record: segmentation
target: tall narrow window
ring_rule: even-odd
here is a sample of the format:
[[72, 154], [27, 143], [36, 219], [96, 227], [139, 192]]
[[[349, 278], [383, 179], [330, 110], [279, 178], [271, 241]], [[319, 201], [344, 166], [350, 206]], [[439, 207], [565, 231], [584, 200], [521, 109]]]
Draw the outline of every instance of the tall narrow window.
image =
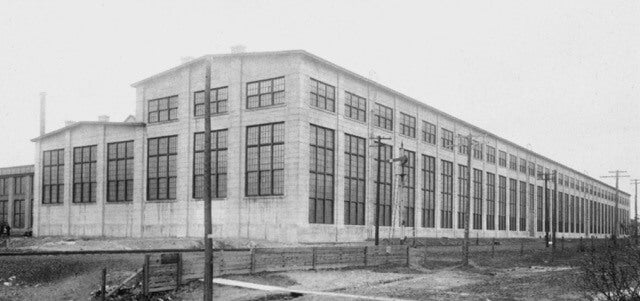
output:
[[96, 173], [97, 151], [97, 145], [90, 146], [76, 147], [74, 148], [73, 191], [73, 203], [87, 203], [96, 201], [96, 190], [97, 186]]
[[[225, 129], [219, 130], [211, 131], [211, 198], [223, 198], [227, 197], [227, 159], [228, 145], [227, 141], [228, 131]], [[194, 133], [193, 187], [193, 198], [199, 199], [204, 197], [204, 186], [205, 182], [204, 165], [204, 159], [205, 151], [204, 140], [205, 136], [204, 132]]]
[[335, 112], [335, 87], [312, 78], [310, 80], [310, 104], [318, 108], [332, 112]]
[[465, 217], [468, 212], [467, 209], [467, 204], [469, 201], [469, 192], [467, 188], [467, 184], [469, 180], [467, 172], [469, 167], [462, 165], [458, 165], [458, 215], [457, 213], [458, 221], [458, 229], [464, 229], [466, 220]]
[[535, 221], [535, 219], [533, 211], [536, 207], [535, 201], [536, 203], [535, 195], [536, 189], [534, 184], [529, 184], [529, 189], [528, 193], [529, 197], [528, 196], [529, 206], [529, 210], [532, 214], [531, 213], [530, 217], [531, 218], [526, 221], [531, 225], [530, 229], [535, 229], [533, 222]]
[[506, 189], [506, 177], [502, 176], [499, 176], [498, 191], [498, 201], [499, 205], [498, 211], [499, 209], [498, 216], [498, 230], [506, 230], [506, 204], [507, 200]]
[[[558, 232], [564, 232], [564, 221], [563, 217], [564, 213], [564, 197], [563, 193], [559, 193], [558, 196], [558, 202], [557, 213], [557, 218]], [[557, 221], [551, 221], [555, 223]]]
[[107, 185], [107, 202], [116, 202], [133, 201], [133, 195], [134, 160], [133, 140], [121, 142], [109, 143], [107, 147], [108, 158]]
[[517, 157], [514, 155], [509, 155], [509, 168], [513, 170], [517, 170]]
[[365, 219], [366, 183], [366, 139], [356, 136], [345, 134], [345, 176], [344, 183], [345, 187], [344, 194], [345, 201], [344, 208], [345, 225], [365, 225]]
[[436, 127], [434, 124], [424, 121], [422, 121], [422, 140], [428, 143], [436, 145]]
[[265, 107], [284, 103], [285, 97], [285, 77], [275, 78], [257, 81], [247, 83], [247, 109]]
[[531, 176], [535, 177], [536, 175], [535, 168], [535, 164], [532, 162], [528, 162], [528, 170], [529, 176]]
[[43, 152], [43, 186], [42, 201], [44, 204], [55, 203], [62, 203], [64, 196], [64, 150], [62, 149], [47, 151]]
[[472, 144], [473, 151], [473, 155], [474, 159], [481, 160], [483, 160], [483, 145], [477, 141], [474, 140]]
[[441, 228], [452, 228], [453, 226], [452, 222], [453, 218], [453, 163], [448, 161], [442, 160], [441, 162], [442, 166], [441, 171], [442, 182], [441, 197]]
[[517, 206], [516, 208], [517, 200], [517, 180], [513, 179], [508, 179], [510, 180], [509, 187], [509, 230], [512, 231], [517, 231]]
[[496, 193], [495, 189], [496, 181], [495, 174], [487, 172], [487, 207], [486, 220], [487, 218], [486, 227], [487, 230], [495, 230], [495, 217], [496, 211], [495, 200]]
[[404, 135], [413, 138], [417, 137], [416, 136], [416, 118], [410, 115], [401, 112], [400, 116], [401, 120], [400, 121], [400, 133]]
[[404, 150], [404, 155], [407, 156], [408, 160], [407, 164], [402, 168], [402, 173], [404, 176], [404, 189], [403, 193], [406, 200], [404, 203], [402, 223], [408, 227], [413, 227], [415, 223], [415, 169], [416, 167], [415, 152]]
[[[228, 87], [221, 87], [217, 88], [211, 89], [211, 95], [210, 99], [211, 109], [211, 114], [217, 114], [226, 113], [228, 110]], [[204, 94], [204, 90], [194, 92], [194, 116], [204, 116], [204, 112], [205, 108], [204, 101], [205, 96]]]
[[8, 205], [8, 200], [4, 199], [2, 200], [0, 200], [0, 224], [7, 224], [8, 222], [8, 210], [7, 203]]
[[459, 134], [458, 137], [459, 147], [458, 145], [459, 151], [459, 153], [462, 154], [466, 155], [469, 153], [468, 142], [468, 137]]
[[174, 96], [148, 100], [148, 123], [152, 123], [168, 121], [175, 120], [177, 119], [178, 103], [178, 95]]
[[349, 118], [357, 120], [357, 121], [366, 122], [367, 103], [366, 99], [355, 94], [345, 91], [345, 116]]
[[[393, 170], [392, 163], [389, 161], [393, 156], [392, 146], [383, 144], [380, 149], [380, 154], [378, 154], [378, 145], [373, 148], [375, 151], [373, 155], [374, 162], [373, 167], [374, 175], [376, 175], [374, 179], [375, 188], [380, 189], [379, 213], [378, 217], [380, 226], [391, 226], [392, 208], [392, 184]], [[377, 180], [378, 162], [380, 165], [380, 181]]]
[[483, 171], [479, 169], [473, 169], [473, 199], [474, 203], [473, 214], [473, 229], [478, 229], [476, 230], [482, 229], [482, 216], [483, 204], [482, 200], [483, 196], [483, 185], [482, 181], [483, 175]]
[[436, 200], [435, 191], [436, 184], [435, 173], [436, 173], [435, 158], [431, 156], [422, 155], [422, 175], [423, 181], [422, 185], [423, 199], [422, 226], [431, 228], [435, 227], [435, 204]]
[[536, 223], [536, 230], [539, 232], [544, 231], [543, 226], [543, 212], [544, 214], [543, 207], [543, 197], [544, 199], [543, 192], [543, 187], [541, 186], [537, 186], [537, 206]]
[[0, 178], [0, 196], [7, 196], [9, 193], [9, 179], [11, 178]]
[[259, 196], [284, 195], [284, 122], [279, 123], [275, 123], [251, 126], [247, 127], [246, 156], [246, 179], [245, 192], [246, 196]]
[[499, 151], [499, 166], [504, 167], [508, 166], [507, 165], [507, 153], [503, 151]]
[[575, 196], [571, 195], [570, 198], [569, 211], [568, 209], [569, 219], [569, 232], [575, 233], [576, 228], [575, 212]]
[[374, 113], [374, 117], [373, 124], [374, 126], [388, 130], [393, 131], [393, 109], [386, 106], [380, 104], [376, 104], [376, 109]]
[[444, 128], [440, 128], [442, 129], [441, 142], [441, 147], [447, 150], [449, 150], [453, 151], [454, 147], [454, 137], [453, 132], [448, 130]]
[[24, 186], [25, 186], [27, 177], [23, 177], [17, 176], [15, 177], [14, 178], [14, 195], [21, 195], [25, 193]]
[[519, 189], [520, 193], [520, 202], [519, 223], [519, 231], [526, 231], [527, 205], [527, 183], [523, 181], [520, 181], [520, 185]]
[[18, 229], [26, 227], [25, 226], [25, 200], [23, 199], [15, 199], [14, 202], [13, 223], [13, 227]]
[[147, 200], [167, 200], [176, 198], [177, 162], [177, 136], [166, 136], [164, 137], [152, 138], [148, 139], [147, 197]]
[[527, 163], [526, 159], [520, 158], [519, 171], [526, 174], [527, 170]]
[[494, 147], [487, 145], [487, 155], [486, 153], [487, 162], [490, 163], [495, 164], [496, 160], [496, 150]]
[[570, 225], [572, 221], [570, 215], [570, 198], [568, 194], [566, 192], [565, 195], [565, 200], [564, 202], [565, 204], [564, 208], [565, 208], [564, 214], [565, 218], [564, 221], [565, 225], [564, 226], [565, 232], [570, 232]]
[[316, 223], [331, 224], [335, 221], [333, 219], [334, 205], [334, 131], [329, 129], [314, 125], [310, 125], [310, 174], [309, 185], [310, 189], [309, 194], [309, 223]]

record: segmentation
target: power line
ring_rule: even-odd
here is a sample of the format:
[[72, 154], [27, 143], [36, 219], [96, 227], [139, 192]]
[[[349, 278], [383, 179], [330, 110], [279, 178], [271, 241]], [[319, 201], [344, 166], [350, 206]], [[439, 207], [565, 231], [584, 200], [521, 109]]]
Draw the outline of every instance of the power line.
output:
[[628, 172], [621, 170], [613, 170], [615, 171], [610, 171], [608, 172], [613, 174], [615, 175], [601, 176], [601, 178], [615, 178], [616, 180], [616, 185], [615, 202], [614, 223], [615, 227], [614, 227], [612, 236], [612, 240], [613, 240], [615, 244], [618, 234], [618, 230], [619, 226], [618, 222], [619, 218], [619, 178], [624, 177], [629, 177], [629, 175], [625, 175], [623, 174]]
[[634, 222], [634, 232], [636, 246], [638, 243], [638, 184], [640, 183], [640, 179], [632, 179], [631, 182], [635, 187], [635, 192], [634, 211], [635, 215]]

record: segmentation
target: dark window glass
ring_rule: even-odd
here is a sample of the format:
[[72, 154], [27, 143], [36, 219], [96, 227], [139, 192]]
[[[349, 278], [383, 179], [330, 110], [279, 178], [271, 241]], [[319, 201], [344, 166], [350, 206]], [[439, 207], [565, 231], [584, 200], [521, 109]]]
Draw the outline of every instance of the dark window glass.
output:
[[334, 176], [334, 162], [335, 158], [334, 151], [334, 130], [329, 129], [314, 125], [310, 125], [310, 169], [309, 192], [309, 223], [316, 223], [333, 224], [334, 202], [334, 189], [335, 185]]
[[125, 141], [123, 142], [109, 143], [107, 147], [108, 156], [107, 187], [107, 202], [116, 202], [133, 201], [134, 157], [133, 141]]
[[[211, 114], [217, 114], [224, 113], [228, 111], [228, 87], [220, 87], [218, 88], [211, 89], [210, 103], [211, 105]], [[205, 107], [204, 102], [205, 95], [204, 94], [204, 90], [194, 92], [194, 116], [204, 116]]]
[[377, 176], [374, 179], [375, 188], [380, 190], [379, 213], [378, 218], [381, 226], [391, 226], [392, 208], [392, 200], [393, 192], [392, 194], [393, 172], [392, 163], [388, 161], [393, 157], [392, 146], [383, 144], [380, 148], [380, 156], [378, 153], [378, 146], [374, 147], [373, 159], [374, 159], [373, 169], [373, 174], [377, 175], [378, 169], [378, 163], [380, 166], [380, 180], [378, 181]]
[[517, 231], [517, 195], [517, 180], [513, 179], [509, 179], [509, 231]]
[[335, 87], [311, 78], [310, 81], [310, 104], [321, 109], [326, 110], [331, 112], [335, 112]]
[[535, 177], [536, 175], [535, 168], [535, 164], [532, 162], [528, 162], [528, 170], [529, 176], [531, 176]]
[[73, 169], [73, 203], [87, 203], [96, 201], [96, 194], [97, 184], [96, 175], [97, 153], [97, 146], [91, 146], [75, 147], [74, 149], [73, 162], [74, 160]]
[[519, 167], [519, 171], [526, 174], [527, 170], [527, 162], [526, 160], [521, 158], [520, 161]]
[[459, 134], [458, 137], [459, 146], [458, 147], [458, 152], [461, 154], [467, 155], [469, 153], [468, 142], [468, 137]]
[[366, 113], [367, 103], [366, 99], [355, 94], [345, 91], [345, 116], [362, 122], [366, 122]]
[[251, 126], [247, 126], [246, 141], [246, 171], [245, 182], [246, 180], [245, 192], [246, 196], [259, 196], [284, 195], [284, 122], [274, 123]]
[[517, 157], [514, 155], [509, 155], [509, 168], [513, 170], [517, 170]]
[[543, 216], [544, 212], [543, 205], [544, 200], [543, 187], [541, 186], [537, 186], [537, 212], [536, 217], [537, 215], [536, 224], [536, 231], [540, 232], [544, 231], [543, 226]]
[[0, 224], [7, 224], [8, 222], [8, 210], [7, 203], [8, 205], [8, 200], [4, 199], [5, 200], [0, 200]]
[[277, 78], [269, 79], [247, 83], [247, 109], [256, 108], [269, 106], [284, 103], [285, 97], [285, 81], [284, 77], [279, 77]]
[[473, 213], [473, 229], [478, 229], [476, 230], [482, 229], [482, 223], [483, 201], [482, 203], [483, 195], [483, 171], [479, 169], [473, 169], [473, 200], [474, 204]]
[[56, 203], [62, 203], [64, 195], [64, 149], [47, 151], [43, 152], [43, 183], [42, 200], [43, 204]]
[[495, 200], [496, 192], [495, 188], [496, 182], [495, 174], [488, 172], [487, 173], [487, 212], [486, 216], [487, 220], [486, 226], [487, 230], [495, 230], [495, 219], [496, 209], [495, 205], [496, 199]]
[[483, 160], [483, 145], [477, 141], [474, 140], [472, 144], [473, 151], [473, 155], [474, 159], [481, 160]]
[[348, 134], [345, 134], [345, 176], [344, 180], [345, 188], [344, 194], [345, 201], [344, 208], [345, 225], [365, 225], [366, 177], [366, 139]]
[[147, 200], [168, 200], [176, 198], [177, 164], [177, 136], [164, 136], [166, 137], [150, 138], [148, 141], [148, 155], [147, 178]]
[[402, 225], [410, 227], [413, 227], [415, 223], [415, 179], [416, 159], [415, 152], [404, 150], [404, 155], [407, 156], [408, 160], [407, 164], [403, 166], [402, 170], [404, 191], [403, 190], [404, 197], [400, 199], [406, 198], [406, 202], [403, 201], [404, 206], [403, 211]]
[[448, 161], [442, 160], [441, 162], [442, 166], [441, 171], [442, 182], [441, 197], [441, 228], [454, 228], [452, 223], [453, 219], [453, 163]]
[[18, 200], [17, 198], [15, 201], [14, 199], [13, 218], [13, 227], [18, 229], [25, 228], [25, 201], [22, 199]]
[[[225, 198], [227, 194], [227, 129], [211, 131], [211, 198]], [[193, 198], [200, 199], [204, 197], [204, 174], [204, 158], [205, 150], [204, 139], [205, 137], [204, 132], [194, 133], [193, 193]]]
[[410, 115], [401, 112], [400, 116], [401, 120], [400, 121], [400, 133], [409, 137], [414, 138], [416, 137], [416, 118]]
[[467, 216], [467, 204], [469, 201], [469, 192], [467, 188], [467, 184], [469, 180], [467, 172], [468, 172], [468, 168], [463, 165], [459, 165], [458, 172], [458, 215], [457, 213], [458, 221], [458, 229], [464, 229], [466, 220], [464, 216]]
[[508, 166], [507, 165], [507, 153], [503, 151], [499, 151], [499, 166], [504, 167]]
[[431, 156], [422, 155], [422, 177], [423, 181], [422, 185], [423, 199], [422, 226], [431, 228], [435, 227], [435, 207], [436, 197], [435, 193], [436, 181], [436, 173], [435, 158]]
[[491, 146], [487, 146], [487, 162], [490, 163], [495, 164], [496, 160], [496, 150], [495, 148]]
[[502, 176], [499, 176], [498, 189], [498, 205], [499, 203], [498, 210], [499, 210], [498, 215], [498, 230], [506, 230], [506, 206], [507, 202], [506, 183], [506, 177]]
[[11, 178], [0, 178], [0, 196], [5, 196], [9, 194], [9, 179]]
[[526, 231], [526, 220], [527, 214], [526, 210], [527, 206], [527, 183], [522, 181], [520, 181], [520, 185], [519, 189], [520, 193], [520, 197], [519, 201], [520, 201], [519, 223], [519, 231]]
[[436, 136], [436, 127], [434, 124], [424, 121], [422, 121], [422, 140], [428, 143], [433, 144], [434, 144], [435, 146], [437, 137]]
[[453, 151], [454, 147], [453, 134], [453, 132], [448, 130], [442, 127], [441, 143], [442, 148]]
[[148, 123], [152, 123], [168, 121], [175, 120], [177, 119], [178, 103], [178, 96], [176, 96], [154, 99], [148, 101]]
[[387, 130], [393, 131], [393, 109], [380, 104], [376, 104], [376, 109], [374, 115], [373, 125]]

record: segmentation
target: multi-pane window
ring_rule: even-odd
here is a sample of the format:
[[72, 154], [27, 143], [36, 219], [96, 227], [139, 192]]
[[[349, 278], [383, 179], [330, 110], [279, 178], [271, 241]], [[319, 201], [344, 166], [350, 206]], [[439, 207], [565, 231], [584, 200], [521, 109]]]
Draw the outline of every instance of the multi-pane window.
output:
[[123, 142], [109, 143], [107, 147], [108, 158], [107, 183], [107, 202], [116, 202], [133, 201], [134, 155], [134, 141], [125, 141]]
[[487, 207], [486, 220], [487, 218], [486, 227], [487, 230], [495, 230], [495, 215], [496, 211], [495, 202], [495, 187], [496, 181], [495, 174], [487, 172], [487, 198], [486, 196], [487, 202]]
[[536, 189], [534, 184], [529, 184], [528, 199], [529, 205], [528, 205], [530, 209], [528, 209], [532, 212], [531, 219], [528, 221], [532, 224], [531, 229], [534, 229], [533, 222], [535, 219], [533, 216], [533, 211], [536, 206], [535, 201], [536, 203], [535, 194], [535, 189]]
[[486, 158], [488, 163], [490, 163], [495, 164], [496, 160], [496, 150], [494, 147], [487, 145], [487, 151]]
[[14, 195], [21, 195], [26, 193], [25, 186], [27, 183], [27, 176], [22, 176], [24, 177], [14, 177]]
[[[564, 227], [564, 221], [563, 217], [564, 213], [564, 194], [559, 192], [558, 197], [558, 205], [557, 218], [558, 232], [565, 232]], [[557, 221], [551, 221], [555, 223]]]
[[473, 155], [474, 159], [481, 160], [483, 160], [483, 145], [477, 141], [474, 140], [472, 144]]
[[502, 176], [499, 176], [498, 191], [498, 208], [499, 212], [498, 213], [498, 230], [506, 230], [506, 200], [507, 196], [506, 191], [506, 177]]
[[247, 127], [246, 158], [245, 192], [246, 196], [259, 196], [284, 195], [284, 122], [250, 126]]
[[310, 174], [309, 185], [310, 189], [309, 194], [309, 223], [317, 223], [332, 224], [334, 221], [333, 217], [334, 205], [334, 140], [334, 130], [329, 129], [314, 125], [310, 125]]
[[[392, 146], [383, 144], [379, 147], [377, 146], [373, 148], [375, 151], [373, 155], [374, 161], [375, 161], [373, 165], [374, 173], [372, 174], [378, 174], [378, 167], [380, 167], [380, 176], [378, 180], [377, 176], [374, 181], [376, 191], [379, 191], [379, 198], [378, 215], [379, 225], [384, 226], [391, 226], [392, 208], [392, 187], [393, 167], [390, 161], [393, 156]], [[379, 149], [381, 153], [377, 153]]]
[[535, 164], [532, 162], [528, 162], [528, 170], [529, 176], [534, 176], [535, 178], [536, 174], [535, 169]]
[[[228, 130], [223, 129], [221, 130], [211, 131], [210, 137], [211, 145], [211, 198], [223, 198], [227, 197], [227, 172], [228, 134]], [[205, 136], [204, 132], [194, 134], [193, 186], [193, 197], [199, 199], [204, 197], [204, 189], [205, 179], [204, 166], [205, 145], [204, 141]]]
[[345, 188], [344, 193], [344, 197], [345, 201], [344, 206], [344, 221], [346, 225], [365, 225], [365, 219], [366, 183], [366, 139], [356, 136], [345, 134], [345, 173], [344, 184]]
[[508, 166], [507, 165], [507, 153], [503, 151], [499, 151], [499, 166], [504, 167]]
[[509, 168], [513, 170], [517, 170], [517, 157], [514, 155], [509, 155]]
[[431, 228], [435, 227], [435, 206], [436, 198], [435, 193], [436, 181], [435, 177], [436, 173], [435, 158], [431, 156], [422, 155], [422, 177], [423, 181], [422, 185], [423, 199], [422, 226]]
[[436, 144], [436, 127], [434, 124], [424, 121], [422, 121], [422, 140], [428, 143], [432, 144]]
[[453, 132], [448, 130], [444, 128], [440, 128], [442, 129], [441, 142], [441, 144], [442, 148], [453, 151], [454, 147], [454, 136]]
[[90, 146], [76, 147], [75, 146], [73, 160], [74, 160], [73, 171], [73, 203], [81, 203], [96, 202], [96, 194], [97, 182], [96, 178], [97, 150], [97, 145]]
[[536, 218], [537, 216], [536, 223], [536, 230], [539, 232], [543, 231], [543, 187], [541, 186], [537, 186], [537, 202], [536, 200], [537, 206], [537, 211]]
[[400, 113], [400, 133], [409, 137], [414, 138], [416, 137], [416, 118], [410, 115], [404, 113]]
[[393, 109], [386, 106], [380, 104], [376, 104], [376, 109], [374, 115], [373, 125], [387, 130], [393, 131]]
[[469, 201], [469, 192], [467, 188], [467, 184], [469, 180], [467, 172], [468, 172], [468, 167], [463, 165], [459, 165], [458, 172], [458, 228], [462, 230], [465, 226], [466, 218], [468, 212], [467, 209], [467, 205]]
[[403, 214], [402, 223], [404, 226], [413, 227], [415, 222], [415, 169], [416, 167], [415, 152], [404, 150], [404, 154], [408, 159], [407, 163], [402, 168], [402, 173], [404, 176], [404, 189], [403, 193], [406, 198], [406, 202], [404, 202]]
[[64, 195], [64, 149], [57, 149], [59, 150], [43, 151], [43, 197], [42, 201], [44, 204], [55, 203], [62, 203]]
[[468, 137], [459, 134], [458, 137], [459, 146], [458, 147], [458, 152], [461, 154], [465, 154], [466, 156], [469, 152], [468, 143]]
[[576, 220], [574, 217], [576, 205], [575, 200], [575, 196], [571, 195], [570, 198], [569, 211], [568, 209], [569, 219], [569, 226], [570, 232], [575, 232], [577, 227], [576, 226]]
[[147, 200], [161, 200], [176, 199], [177, 165], [177, 136], [166, 136], [162, 137], [152, 138], [148, 139], [147, 193]]
[[570, 225], [572, 222], [570, 212], [571, 214], [570, 202], [570, 198], [568, 194], [566, 193], [565, 192], [564, 211], [564, 215], [565, 217], [564, 222], [564, 226], [565, 232], [570, 232]]
[[543, 166], [539, 165], [537, 165], [537, 175], [538, 177], [543, 176]]
[[473, 169], [473, 200], [474, 204], [473, 213], [473, 229], [482, 229], [482, 212], [483, 206], [482, 202], [483, 190], [483, 185], [482, 181], [483, 175], [483, 171], [479, 169]]
[[0, 196], [5, 196], [9, 194], [9, 179], [11, 178], [0, 178]]
[[526, 159], [520, 158], [519, 171], [526, 174], [527, 172], [527, 163]]
[[519, 231], [526, 231], [526, 220], [527, 214], [526, 210], [527, 206], [527, 183], [523, 181], [520, 181], [520, 185], [519, 189], [520, 193], [520, 200], [519, 224]]
[[8, 205], [8, 200], [4, 199], [6, 200], [0, 200], [0, 225], [9, 223], [8, 222], [8, 210], [7, 203]]
[[148, 100], [148, 123], [152, 123], [168, 121], [175, 120], [177, 119], [178, 105], [178, 95], [174, 96]]
[[[221, 87], [217, 88], [211, 89], [210, 100], [211, 114], [217, 114], [224, 113], [228, 111], [228, 87]], [[204, 101], [205, 97], [204, 90], [194, 92], [194, 116], [204, 116], [205, 112], [205, 105]]]
[[366, 122], [366, 113], [367, 103], [366, 99], [355, 94], [345, 91], [345, 116], [349, 118], [357, 120], [362, 122]]
[[564, 177], [562, 173], [559, 173], [558, 176], [558, 184], [559, 186], [563, 186], [564, 184]]
[[517, 200], [517, 180], [513, 179], [509, 179], [509, 230], [512, 231], [516, 231], [517, 229], [517, 206], [516, 208]]
[[452, 228], [453, 226], [453, 163], [445, 160], [441, 160], [442, 167], [441, 170], [442, 185], [441, 192], [441, 221], [440, 228]]
[[13, 227], [16, 228], [24, 228], [25, 226], [25, 200], [23, 199], [16, 199], [15, 201], [14, 199], [13, 218]]
[[275, 78], [257, 81], [247, 83], [247, 109], [265, 107], [284, 103], [285, 97], [285, 77]]
[[335, 110], [335, 87], [322, 82], [312, 78], [310, 80], [310, 104], [318, 108], [332, 112], [336, 111]]

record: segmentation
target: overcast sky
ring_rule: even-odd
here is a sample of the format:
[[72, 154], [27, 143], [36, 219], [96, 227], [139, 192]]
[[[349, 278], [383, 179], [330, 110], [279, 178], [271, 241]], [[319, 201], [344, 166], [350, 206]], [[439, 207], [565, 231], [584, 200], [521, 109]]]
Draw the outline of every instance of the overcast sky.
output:
[[[607, 174], [609, 170], [622, 169], [640, 179], [640, 1], [345, 1], [231, 1], [227, 2], [153, 1], [128, 2], [8, 1], [0, 0], [0, 166], [33, 164], [34, 146], [30, 139], [38, 135], [39, 91], [48, 92], [47, 131], [62, 127], [65, 120], [96, 120], [98, 115], [110, 115], [112, 121], [121, 121], [134, 111], [135, 95], [131, 83], [179, 64], [181, 57], [228, 52], [231, 46], [242, 44], [250, 51], [303, 49], [363, 75], [375, 72], [379, 82], [512, 141], [595, 177]], [[632, 193], [628, 179], [622, 179], [620, 188]]]

